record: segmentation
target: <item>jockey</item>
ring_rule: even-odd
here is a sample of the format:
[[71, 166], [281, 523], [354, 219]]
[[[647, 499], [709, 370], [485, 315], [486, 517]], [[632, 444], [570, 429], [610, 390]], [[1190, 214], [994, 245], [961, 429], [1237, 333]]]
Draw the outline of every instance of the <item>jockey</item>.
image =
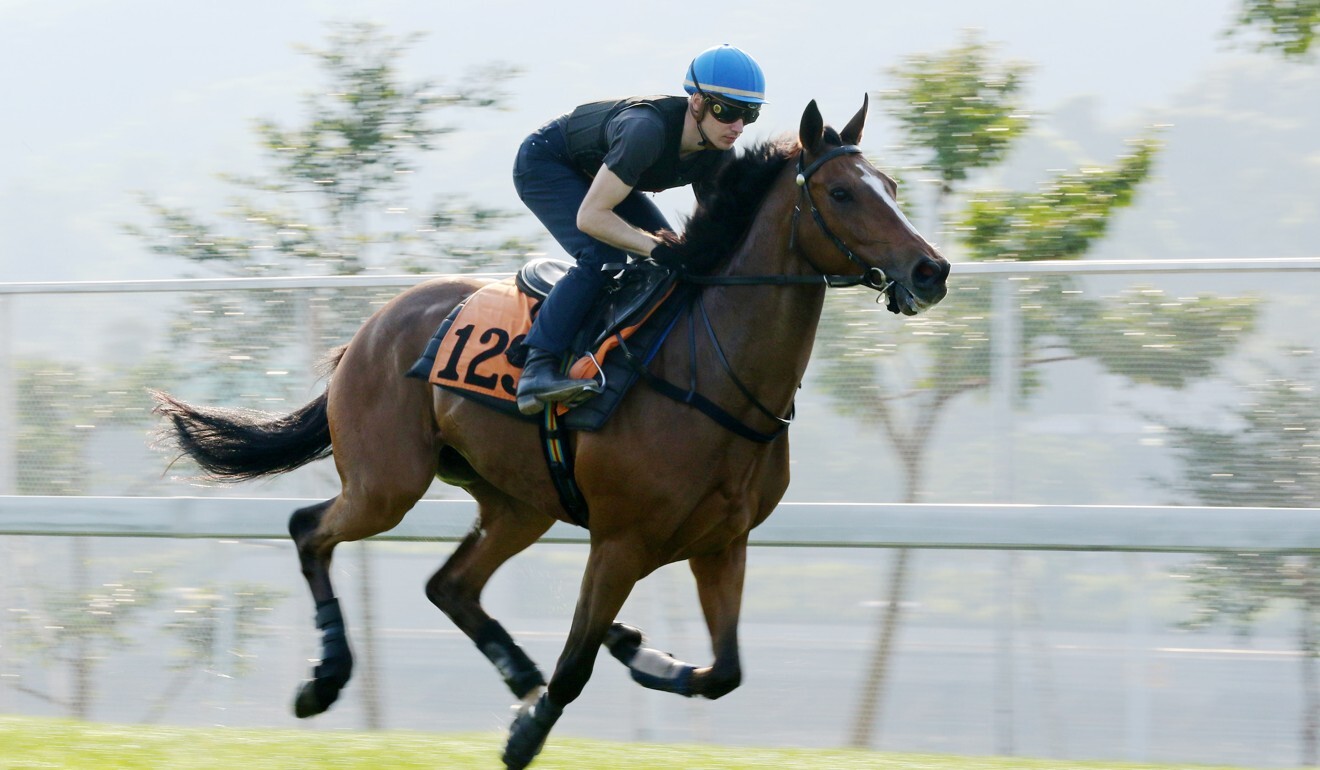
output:
[[576, 262], [558, 282], [541, 306], [526, 340], [528, 356], [517, 390], [517, 406], [525, 414], [535, 414], [549, 402], [574, 401], [601, 391], [595, 380], [571, 378], [562, 372], [562, 360], [587, 313], [605, 286], [604, 264], [624, 262], [627, 254], [646, 256], [661, 264], [673, 264], [673, 251], [660, 234], [670, 227], [657, 206], [644, 194], [693, 184], [698, 198], [747, 125], [756, 120], [765, 95], [763, 71], [749, 55], [734, 46], [720, 45], [699, 53], [688, 66], [683, 88], [689, 96], [650, 96], [588, 103], [544, 125], [521, 144], [514, 166], [514, 184], [521, 199]]

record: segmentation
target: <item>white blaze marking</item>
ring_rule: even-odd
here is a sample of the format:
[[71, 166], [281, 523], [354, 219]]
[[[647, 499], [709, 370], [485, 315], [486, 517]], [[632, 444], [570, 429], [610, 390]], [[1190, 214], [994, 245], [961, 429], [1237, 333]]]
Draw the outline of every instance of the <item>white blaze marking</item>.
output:
[[864, 167], [859, 167], [859, 172], [862, 182], [874, 190], [908, 228], [913, 233], [924, 241], [924, 237], [908, 219], [888, 190], [880, 176], [871, 169]]

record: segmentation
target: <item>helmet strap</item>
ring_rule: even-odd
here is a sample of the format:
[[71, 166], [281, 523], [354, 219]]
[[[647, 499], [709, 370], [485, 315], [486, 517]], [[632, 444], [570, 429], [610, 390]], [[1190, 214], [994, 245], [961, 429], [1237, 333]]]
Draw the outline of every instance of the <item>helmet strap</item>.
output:
[[710, 145], [710, 141], [706, 135], [702, 127], [702, 123], [709, 108], [705, 95], [699, 91], [698, 95], [702, 104], [701, 108], [689, 109], [696, 121], [696, 127], [701, 139], [698, 145], [705, 147]]

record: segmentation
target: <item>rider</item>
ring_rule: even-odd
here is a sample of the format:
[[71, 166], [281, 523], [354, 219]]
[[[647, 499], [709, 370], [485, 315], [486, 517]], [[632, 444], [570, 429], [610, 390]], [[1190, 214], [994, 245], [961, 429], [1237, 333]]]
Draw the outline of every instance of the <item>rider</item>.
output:
[[558, 282], [542, 304], [526, 340], [528, 356], [517, 390], [517, 406], [525, 414], [535, 414], [548, 402], [571, 401], [601, 390], [595, 380], [571, 378], [562, 372], [563, 358], [585, 316], [605, 285], [604, 264], [624, 262], [626, 254], [648, 256], [660, 264], [671, 264], [675, 254], [659, 233], [670, 228], [664, 216], [645, 193], [693, 184], [698, 194], [748, 125], [756, 120], [765, 95], [764, 78], [759, 65], [745, 52], [727, 44], [701, 51], [688, 66], [683, 88], [689, 96], [652, 96], [588, 103], [546, 124], [523, 141], [514, 164], [514, 184], [521, 199], [576, 262]]

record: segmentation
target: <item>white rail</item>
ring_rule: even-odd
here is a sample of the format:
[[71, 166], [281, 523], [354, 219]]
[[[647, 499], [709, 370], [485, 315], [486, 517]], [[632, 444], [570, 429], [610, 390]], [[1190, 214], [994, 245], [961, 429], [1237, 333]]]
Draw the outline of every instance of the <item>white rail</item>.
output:
[[[1160, 552], [1246, 551], [1320, 552], [1320, 509], [1031, 505], [972, 505], [819, 503], [783, 503], [767, 522], [753, 532], [753, 545], [776, 546]], [[289, 513], [316, 500], [284, 498], [102, 497], [0, 496], [0, 535], [267, 539], [287, 537], [285, 528]], [[400, 526], [379, 538], [398, 540], [455, 540], [464, 536], [474, 522], [475, 506], [471, 500], [422, 500]], [[548, 542], [587, 542], [585, 530], [557, 523], [543, 539]]]
[[[299, 276], [63, 282], [0, 282], [0, 294], [121, 293], [136, 293], [246, 289], [293, 289], [372, 287], [405, 287], [439, 275], [382, 275], [348, 276]], [[1046, 261], [1034, 262], [956, 263], [953, 268], [957, 275], [1103, 274], [1204, 273], [1320, 271], [1320, 257], [1291, 258], [1126, 260]], [[477, 277], [504, 278], [510, 273], [477, 273]]]

